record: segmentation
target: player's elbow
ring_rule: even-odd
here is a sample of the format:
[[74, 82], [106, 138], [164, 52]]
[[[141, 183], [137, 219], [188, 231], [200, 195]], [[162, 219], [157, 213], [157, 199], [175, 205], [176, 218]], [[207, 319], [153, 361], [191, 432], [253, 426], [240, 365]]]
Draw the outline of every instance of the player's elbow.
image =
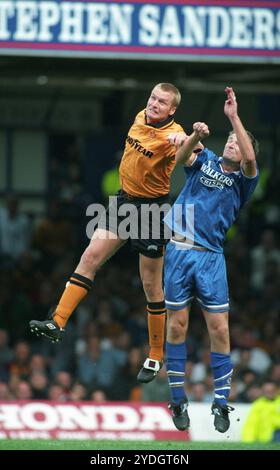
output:
[[256, 162], [256, 157], [254, 152], [247, 154], [245, 160], [248, 163], [252, 164]]
[[181, 163], [183, 164], [189, 159], [190, 155], [191, 154], [185, 153], [180, 152], [175, 155], [175, 159], [176, 163]]

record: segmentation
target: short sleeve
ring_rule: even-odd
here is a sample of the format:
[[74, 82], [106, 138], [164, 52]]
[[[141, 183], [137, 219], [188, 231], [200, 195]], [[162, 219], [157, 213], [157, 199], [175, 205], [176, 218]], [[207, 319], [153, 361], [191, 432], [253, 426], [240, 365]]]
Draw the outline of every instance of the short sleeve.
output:
[[204, 163], [208, 160], [214, 160], [218, 158], [213, 152], [206, 148], [205, 148], [200, 152], [198, 153], [196, 157], [191, 166], [185, 166], [184, 169], [186, 175], [189, 175], [196, 171], [200, 169], [203, 163]]
[[254, 191], [257, 185], [259, 178], [259, 171], [257, 167], [257, 175], [253, 177], [248, 177], [244, 175], [244, 174], [241, 169], [240, 175], [240, 179], [241, 197], [241, 205], [245, 204], [249, 199]]

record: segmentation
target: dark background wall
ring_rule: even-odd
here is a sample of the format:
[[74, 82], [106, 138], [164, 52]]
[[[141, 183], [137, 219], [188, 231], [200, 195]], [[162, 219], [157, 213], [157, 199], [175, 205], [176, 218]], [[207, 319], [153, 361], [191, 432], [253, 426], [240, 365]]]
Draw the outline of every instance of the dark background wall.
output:
[[[224, 89], [227, 85], [233, 86], [237, 92], [240, 113], [247, 127], [257, 136], [261, 144], [260, 164], [270, 168], [279, 167], [280, 120], [279, 116], [280, 94], [280, 68], [278, 64], [197, 63], [179, 63], [121, 60], [1, 57], [0, 62], [0, 196], [8, 190], [15, 190], [21, 193], [22, 200], [26, 208], [36, 213], [44, 211], [44, 202], [53, 188], [53, 161], [64, 168], [74, 159], [81, 169], [79, 183], [95, 201], [101, 198], [101, 180], [105, 171], [116, 165], [116, 154], [122, 149], [125, 136], [136, 113], [144, 107], [152, 87], [158, 82], [165, 81], [174, 83], [182, 91], [182, 103], [177, 113], [177, 119], [189, 133], [195, 120], [206, 120], [212, 132], [206, 144], [218, 152], [222, 150], [225, 138], [230, 126], [223, 113]], [[37, 184], [19, 184], [29, 165]], [[172, 192], [177, 193], [181, 183], [181, 172], [175, 171], [172, 182]], [[32, 161], [37, 163], [33, 168]]]

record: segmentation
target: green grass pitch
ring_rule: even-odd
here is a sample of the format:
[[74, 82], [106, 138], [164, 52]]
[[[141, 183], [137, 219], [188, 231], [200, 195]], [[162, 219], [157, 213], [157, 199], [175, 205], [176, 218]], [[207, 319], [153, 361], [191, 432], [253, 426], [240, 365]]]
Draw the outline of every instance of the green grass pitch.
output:
[[115, 440], [117, 441], [97, 440], [74, 441], [72, 440], [2, 440], [0, 443], [0, 450], [85, 450], [89, 451], [112, 450], [133, 450], [137, 451], [146, 450], [158, 450], [162, 451], [181, 450], [187, 451], [188, 450], [280, 450], [280, 443], [271, 443], [267, 444], [259, 443], [246, 444], [237, 442], [199, 442], [153, 441], [127, 441]]

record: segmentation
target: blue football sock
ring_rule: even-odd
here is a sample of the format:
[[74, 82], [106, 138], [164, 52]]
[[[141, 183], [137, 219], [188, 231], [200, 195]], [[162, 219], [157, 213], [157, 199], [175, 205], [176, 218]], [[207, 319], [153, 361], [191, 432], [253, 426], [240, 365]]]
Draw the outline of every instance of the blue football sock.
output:
[[186, 397], [185, 388], [185, 369], [187, 356], [187, 352], [186, 343], [176, 344], [172, 344], [166, 341], [166, 367], [171, 397], [172, 404], [178, 404], [184, 401]]
[[226, 405], [230, 392], [231, 384], [231, 380], [233, 369], [230, 354], [226, 354], [211, 352], [211, 366], [213, 374], [214, 382], [215, 396], [214, 401], [220, 405]]

